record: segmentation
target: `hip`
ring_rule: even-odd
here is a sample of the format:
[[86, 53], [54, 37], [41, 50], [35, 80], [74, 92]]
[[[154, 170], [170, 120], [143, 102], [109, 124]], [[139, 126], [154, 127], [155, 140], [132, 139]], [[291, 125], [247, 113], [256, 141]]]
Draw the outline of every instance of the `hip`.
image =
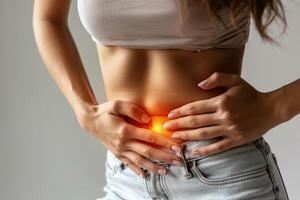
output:
[[[197, 146], [203, 146], [215, 141], [211, 140], [201, 141], [188, 141], [184, 143], [185, 148], [182, 150], [181, 155], [184, 159], [184, 165], [180, 167], [157, 161], [152, 161], [166, 166], [169, 170], [168, 175], [164, 176], [149, 172], [143, 180], [109, 152], [107, 155], [106, 170], [107, 182], [106, 189], [108, 197], [112, 192], [119, 193], [119, 199], [159, 199], [178, 200], [188, 198], [192, 200], [195, 199], [221, 200], [229, 199], [233, 200], [258, 199], [264, 199], [287, 200], [288, 196], [286, 188], [280, 172], [275, 154], [271, 151], [270, 144], [262, 137], [252, 142], [236, 147], [220, 153], [208, 156], [192, 156], [191, 149]], [[126, 190], [126, 194], [121, 192]]]

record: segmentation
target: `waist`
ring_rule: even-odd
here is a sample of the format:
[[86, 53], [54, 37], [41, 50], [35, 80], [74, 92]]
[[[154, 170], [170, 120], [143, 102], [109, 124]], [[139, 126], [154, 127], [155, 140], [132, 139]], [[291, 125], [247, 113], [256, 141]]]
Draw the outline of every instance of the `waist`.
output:
[[196, 88], [195, 92], [190, 89], [178, 91], [171, 91], [165, 90], [149, 92], [126, 92], [124, 91], [120, 93], [113, 92], [115, 93], [107, 100], [119, 100], [133, 103], [137, 105], [145, 111], [148, 115], [157, 116], [166, 116], [171, 110], [192, 102], [211, 98], [220, 94], [224, 92], [226, 88], [220, 88], [214, 89], [210, 91], [204, 91], [199, 88]]
[[[185, 140], [187, 141], [171, 139], [178, 142], [178, 144], [181, 144], [182, 148], [181, 152], [176, 152], [177, 155], [183, 157], [185, 162], [190, 162], [190, 161], [202, 159], [207, 157], [211, 157], [211, 155], [205, 156], [207, 155], [196, 155], [192, 154], [193, 149], [203, 147], [217, 142], [223, 139], [221, 135], [220, 137], [216, 137], [208, 139], [194, 140]], [[151, 121], [149, 124], [145, 125], [140, 124], [129, 118], [125, 118], [128, 122], [142, 128], [146, 128], [152, 130], [154, 134], [159, 134], [169, 138], [172, 136], [172, 132], [168, 131], [163, 128], [163, 123], [167, 121], [169, 117], [162, 115], [164, 116], [155, 116], [151, 115]], [[232, 152], [227, 155], [231, 154], [238, 155], [242, 157], [255, 151], [256, 152], [260, 149], [268, 148], [269, 145], [262, 135], [261, 137], [253, 141], [233, 148], [230, 150], [226, 150]], [[172, 150], [164, 148], [158, 145], [153, 145], [157, 148], [163, 149], [165, 151], [170, 153], [174, 153]], [[162, 164], [166, 164], [162, 161], [153, 159], [155, 160], [151, 161]], [[246, 155], [242, 155], [243, 152]], [[234, 152], [239, 152], [235, 154]]]
[[[192, 156], [191, 153], [191, 148], [203, 146], [210, 144], [213, 142], [217, 142], [216, 141], [221, 138], [216, 138], [205, 140], [198, 141], [195, 143], [191, 143], [194, 141], [186, 141], [172, 138], [171, 135], [172, 137], [173, 132], [168, 130], [164, 129], [163, 124], [170, 119], [165, 115], [152, 115], [150, 116], [151, 120], [148, 124], [143, 124], [139, 123], [132, 119], [126, 116], [124, 116], [125, 121], [126, 121], [131, 124], [140, 128], [143, 128], [151, 130], [154, 134], [162, 135], [163, 136], [171, 139], [175, 141], [179, 144], [183, 145], [183, 147], [187, 147], [185, 151], [190, 155], [187, 156]], [[169, 151], [171, 154], [172, 152], [171, 150], [165, 149], [165, 151]], [[160, 146], [155, 146], [157, 145], [153, 144], [155, 147], [160, 148]]]
[[242, 60], [244, 48], [230, 49], [212, 49], [197, 53], [191, 51], [181, 50], [131, 49], [127, 49], [119, 47], [107, 47], [98, 45], [99, 57], [106, 96], [107, 100], [121, 100], [135, 103], [145, 110], [150, 115], [167, 115], [170, 110], [190, 102], [213, 97], [224, 92], [224, 88], [216, 88], [209, 90], [204, 90], [197, 86], [198, 83], [208, 77], [216, 71], [221, 72], [239, 74], [241, 73]]

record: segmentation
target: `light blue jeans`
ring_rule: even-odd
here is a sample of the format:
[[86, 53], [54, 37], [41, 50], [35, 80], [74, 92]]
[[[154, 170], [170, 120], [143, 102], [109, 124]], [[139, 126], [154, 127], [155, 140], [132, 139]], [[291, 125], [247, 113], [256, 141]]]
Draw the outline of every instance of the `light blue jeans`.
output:
[[96, 200], [249, 200], [287, 200], [289, 199], [277, 162], [275, 154], [271, 152], [270, 146], [264, 138], [260, 138], [250, 143], [239, 146], [223, 152], [208, 156], [194, 156], [190, 153], [193, 148], [207, 145], [217, 141], [215, 139], [196, 141], [188, 141], [184, 143], [185, 148], [178, 154], [184, 159], [184, 165], [179, 167], [162, 162], [154, 161], [167, 167], [169, 171], [169, 175], [159, 175], [146, 170], [147, 174], [146, 178], [141, 178], [119, 160], [108, 150], [106, 161], [106, 184], [103, 189], [107, 195]]

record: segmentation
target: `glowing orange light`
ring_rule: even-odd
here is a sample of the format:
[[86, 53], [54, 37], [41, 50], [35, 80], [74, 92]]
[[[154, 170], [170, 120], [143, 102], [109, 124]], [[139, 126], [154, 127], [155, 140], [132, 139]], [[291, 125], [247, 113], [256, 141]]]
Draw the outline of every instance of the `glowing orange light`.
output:
[[166, 130], [163, 126], [164, 122], [166, 122], [168, 119], [168, 117], [164, 116], [151, 116], [152, 121], [151, 124], [150, 129], [155, 132], [167, 137], [171, 137], [172, 133], [172, 132]]

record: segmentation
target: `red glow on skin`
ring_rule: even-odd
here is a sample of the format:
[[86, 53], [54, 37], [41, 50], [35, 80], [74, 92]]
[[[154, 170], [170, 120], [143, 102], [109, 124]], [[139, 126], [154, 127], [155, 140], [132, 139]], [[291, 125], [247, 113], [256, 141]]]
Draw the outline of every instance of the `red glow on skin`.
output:
[[155, 115], [157, 116], [150, 116], [151, 120], [152, 121], [148, 124], [142, 124], [135, 121], [128, 117], [125, 117], [125, 120], [130, 123], [139, 127], [149, 129], [156, 133], [157, 133], [166, 137], [171, 138], [172, 132], [169, 131], [165, 129], [164, 130], [163, 123], [170, 119], [166, 116], [161, 116]]
[[151, 122], [150, 129], [153, 131], [166, 137], [171, 137], [172, 134], [173, 133], [163, 128], [163, 123], [170, 119], [166, 116], [151, 116], [152, 121]]

